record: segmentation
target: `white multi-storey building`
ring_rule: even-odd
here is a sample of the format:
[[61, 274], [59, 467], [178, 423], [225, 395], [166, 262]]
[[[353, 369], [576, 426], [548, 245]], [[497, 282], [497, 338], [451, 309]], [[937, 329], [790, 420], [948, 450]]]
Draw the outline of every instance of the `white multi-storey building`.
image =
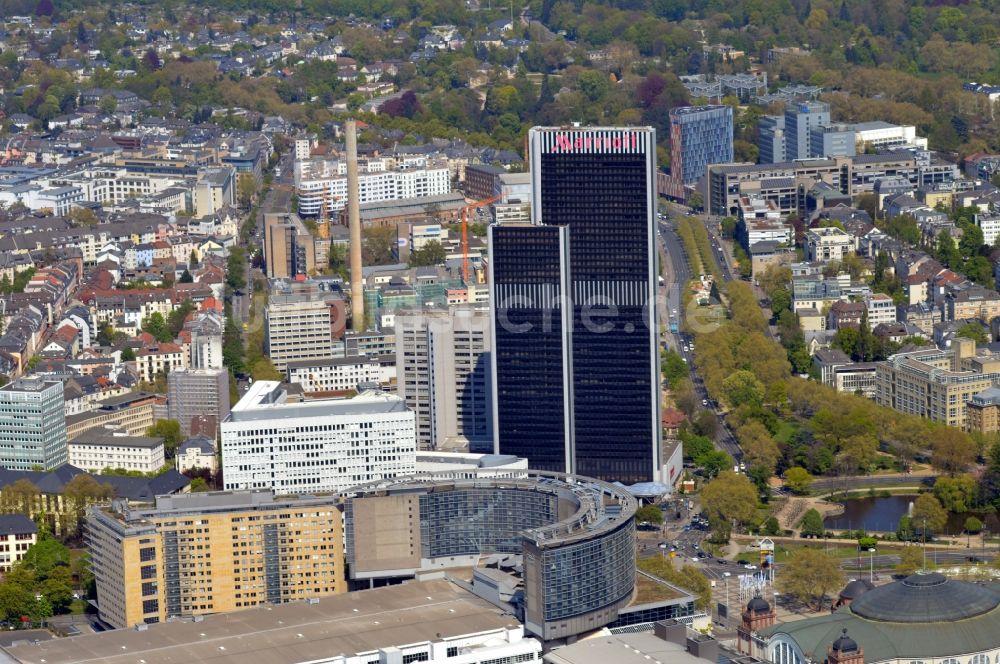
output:
[[276, 381], [257, 381], [234, 407], [221, 426], [222, 454], [225, 489], [269, 489], [282, 494], [309, 492], [338, 491], [360, 484], [414, 473], [416, 449], [414, 415], [400, 398], [389, 394], [367, 392], [350, 399], [328, 399], [290, 402], [286, 391]]
[[198, 369], [218, 369], [223, 367], [222, 342], [222, 336], [209, 333], [196, 332], [192, 332], [192, 337], [189, 349], [189, 366]]
[[1000, 214], [996, 213], [980, 213], [975, 215], [975, 223], [979, 226], [982, 231], [984, 244], [991, 246], [995, 244], [997, 237], [1000, 236]]
[[38, 528], [32, 520], [23, 514], [2, 514], [0, 518], [0, 571], [5, 572], [9, 571], [15, 562], [20, 561], [31, 547], [37, 542]]
[[842, 229], [835, 227], [823, 227], [805, 230], [805, 256], [807, 261], [840, 261], [847, 254], [854, 250], [852, 237]]
[[85, 433], [75, 439], [68, 441], [69, 464], [90, 472], [99, 472], [107, 468], [120, 469], [149, 473], [158, 471], [165, 463], [164, 441], [162, 438], [129, 436], [125, 433], [109, 432], [100, 429], [96, 429]]
[[883, 323], [894, 323], [897, 319], [897, 312], [895, 303], [891, 297], [882, 293], [875, 293], [865, 298], [868, 316], [868, 321], [871, 328]]
[[[451, 179], [450, 172], [446, 165], [435, 167], [423, 158], [410, 158], [401, 160], [377, 159], [360, 164], [359, 185], [359, 202], [363, 203], [446, 194], [451, 191]], [[295, 184], [298, 197], [298, 213], [302, 216], [319, 216], [322, 212], [325, 194], [328, 213], [346, 207], [348, 193], [345, 161], [310, 160], [295, 163]]]
[[928, 144], [926, 138], [917, 136], [915, 126], [909, 125], [896, 125], [881, 121], [861, 122], [850, 126], [855, 133], [855, 139], [857, 143], [871, 148], [880, 149], [904, 146], [913, 146], [926, 149]]
[[309, 158], [311, 153], [311, 141], [307, 138], [297, 138], [294, 143], [294, 155], [296, 160], [305, 160]]
[[58, 380], [49, 380], [36, 376], [27, 376], [14, 381], [0, 388], [0, 467], [12, 470], [33, 470], [37, 466], [46, 471], [52, 470], [67, 462], [67, 435], [63, 383]]
[[395, 358], [382, 359], [374, 357], [347, 356], [349, 357], [288, 362], [288, 379], [290, 383], [299, 383], [305, 393], [326, 392], [340, 392], [357, 389], [360, 384], [368, 383], [386, 386], [393, 382], [396, 377]]

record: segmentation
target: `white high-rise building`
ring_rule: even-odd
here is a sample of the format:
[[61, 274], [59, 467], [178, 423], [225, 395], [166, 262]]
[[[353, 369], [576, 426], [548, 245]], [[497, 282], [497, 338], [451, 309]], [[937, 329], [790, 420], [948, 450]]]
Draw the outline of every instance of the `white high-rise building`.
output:
[[222, 456], [225, 489], [270, 489], [280, 494], [326, 492], [336, 492], [359, 484], [415, 473], [415, 417], [401, 398], [390, 394], [367, 392], [350, 399], [330, 399], [290, 402], [286, 391], [276, 381], [257, 381], [234, 407], [221, 426]]
[[193, 320], [185, 325], [184, 329], [190, 333], [189, 358], [189, 367], [193, 369], [223, 369], [223, 337], [225, 320], [215, 312], [199, 312]]
[[311, 142], [309, 138], [296, 138], [294, 145], [294, 150], [295, 160], [305, 160], [309, 158], [311, 153]]
[[975, 215], [975, 223], [981, 228], [983, 235], [983, 241], [985, 245], [993, 246], [1000, 235], [1000, 214], [996, 213], [980, 213]]
[[397, 392], [416, 415], [417, 439], [420, 450], [448, 449], [454, 444], [464, 448], [467, 444], [473, 451], [490, 450], [492, 446], [492, 411], [489, 357], [491, 322], [489, 308], [461, 305], [443, 309], [426, 309], [398, 312], [395, 316]]
[[880, 324], [886, 324], [897, 322], [897, 313], [895, 303], [891, 297], [882, 293], [876, 293], [866, 297], [865, 302], [867, 309], [869, 326], [872, 328]]

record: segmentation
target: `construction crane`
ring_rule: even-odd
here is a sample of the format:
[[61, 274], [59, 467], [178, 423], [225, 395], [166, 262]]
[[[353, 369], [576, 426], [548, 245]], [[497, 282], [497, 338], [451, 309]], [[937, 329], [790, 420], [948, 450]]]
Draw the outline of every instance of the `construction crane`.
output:
[[463, 280], [466, 287], [469, 282], [469, 254], [468, 231], [468, 214], [470, 210], [479, 209], [495, 203], [500, 200], [500, 196], [495, 196], [489, 198], [477, 201], [462, 208], [461, 217], [462, 248], [463, 266]]

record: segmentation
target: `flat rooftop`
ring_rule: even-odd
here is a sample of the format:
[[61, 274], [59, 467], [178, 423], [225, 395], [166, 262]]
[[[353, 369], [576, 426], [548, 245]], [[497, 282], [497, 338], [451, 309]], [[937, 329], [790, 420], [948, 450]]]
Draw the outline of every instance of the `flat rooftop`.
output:
[[154, 448], [163, 446], [165, 440], [161, 437], [153, 437], [118, 435], [97, 429], [84, 432], [75, 438], [68, 441], [69, 444], [113, 447]]
[[284, 389], [278, 381], [257, 381], [231, 410], [224, 423], [233, 423], [251, 421], [282, 419], [321, 418], [407, 412], [405, 401], [394, 395], [378, 392], [367, 392], [349, 399], [321, 399], [290, 403], [286, 402]]
[[663, 581], [637, 570], [635, 587], [636, 593], [629, 607], [645, 604], [685, 598], [691, 595], [670, 585]]
[[0, 391], [18, 393], [41, 392], [60, 382], [56, 380], [47, 380], [43, 378], [35, 376], [30, 376], [17, 379], [0, 388]]
[[487, 454], [460, 452], [420, 451], [416, 455], [416, 463], [421, 464], [444, 464], [471, 465], [485, 469], [504, 466], [517, 463], [521, 459], [515, 455], [505, 454]]
[[339, 366], [368, 365], [376, 365], [382, 362], [377, 356], [362, 356], [354, 356], [327, 358], [320, 358], [288, 362], [287, 366], [289, 370], [296, 369], [308, 369]]
[[603, 634], [581, 640], [576, 643], [558, 648], [545, 655], [544, 661], [551, 664], [663, 664], [709, 664], [708, 660], [700, 658], [688, 652], [684, 646], [659, 638], [651, 630], [630, 634]]
[[324, 660], [340, 654], [351, 656], [390, 647], [451, 638], [466, 634], [519, 626], [516, 619], [450, 582], [441, 580], [411, 583], [321, 598], [316, 603], [297, 602], [206, 616], [200, 623], [187, 620], [153, 624], [143, 631], [123, 629], [32, 644], [21, 644], [2, 649], [9, 661], [24, 664], [134, 664], [145, 661], [151, 664], [294, 664]]

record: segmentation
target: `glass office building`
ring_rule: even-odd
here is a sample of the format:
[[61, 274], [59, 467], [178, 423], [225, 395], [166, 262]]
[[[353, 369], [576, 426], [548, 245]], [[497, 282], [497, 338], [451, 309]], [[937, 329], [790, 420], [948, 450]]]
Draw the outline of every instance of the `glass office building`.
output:
[[[532, 185], [533, 228], [496, 226], [491, 232], [491, 299], [494, 309], [496, 451], [527, 457], [531, 468], [558, 470], [629, 483], [656, 479], [660, 466], [660, 438], [656, 332], [655, 209], [655, 132], [649, 128], [533, 128], [529, 135]], [[509, 305], [511, 301], [530, 302], [536, 323], [545, 315], [549, 327], [501, 325], [513, 315], [529, 316]], [[551, 227], [564, 228], [565, 238], [558, 242]], [[559, 311], [549, 306], [548, 295], [553, 295]], [[539, 239], [546, 231], [550, 238], [544, 243]], [[524, 363], [510, 361], [519, 354]]]
[[785, 118], [782, 114], [775, 116], [763, 116], [760, 120], [758, 126], [758, 133], [759, 163], [763, 164], [780, 163], [786, 161], [785, 130]]
[[785, 106], [785, 126], [786, 160], [806, 159], [812, 156], [811, 130], [816, 127], [822, 127], [830, 124], [830, 107], [828, 103], [817, 101], [805, 101]]
[[541, 585], [546, 589], [543, 610], [540, 614], [546, 623], [554, 624], [573, 618], [581, 613], [596, 611], [607, 605], [609, 598], [620, 598], [632, 593], [635, 583], [635, 570], [621, 565], [611, 565], [599, 570], [598, 566], [602, 561], [619, 560], [635, 553], [635, 527], [624, 525], [604, 537], [549, 549], [538, 549], [530, 543], [525, 546], [525, 567], [532, 566], [537, 561], [535, 568], [542, 579]]
[[[494, 565], [493, 578], [506, 575], [510, 582], [524, 589], [512, 603], [529, 632], [546, 640], [564, 638], [591, 631], [618, 620], [631, 601], [636, 582], [635, 499], [623, 488], [582, 476], [519, 470], [515, 476], [482, 475], [470, 477], [455, 473], [436, 473], [373, 483], [352, 489], [345, 503], [344, 520], [351, 579], [397, 579], [413, 576], [422, 570], [472, 566], [478, 570]], [[509, 572], [501, 574], [493, 557], [507, 559]], [[492, 554], [512, 554], [512, 560]]]
[[693, 185], [707, 175], [707, 167], [712, 164], [732, 162], [734, 158], [733, 141], [733, 109], [728, 106], [699, 106], [697, 107], [678, 107], [671, 110], [669, 116], [671, 137], [671, 177], [682, 185], [687, 186]]
[[569, 471], [571, 432], [569, 419], [571, 387], [567, 382], [571, 325], [571, 312], [563, 302], [569, 274], [567, 232], [564, 227], [521, 224], [492, 225], [489, 230], [491, 302], [493, 332], [491, 374], [493, 382], [494, 431], [503, 430], [503, 452], [527, 458], [532, 469], [552, 471]]
[[464, 555], [486, 551], [501, 553], [520, 553], [522, 544], [522, 531], [550, 524], [558, 520], [558, 497], [552, 494], [487, 487], [427, 494], [420, 497], [422, 556], [429, 559], [445, 556]]
[[27, 376], [0, 388], [0, 467], [12, 470], [32, 470], [39, 467], [48, 472], [68, 462], [68, 456], [65, 408], [62, 382]]

